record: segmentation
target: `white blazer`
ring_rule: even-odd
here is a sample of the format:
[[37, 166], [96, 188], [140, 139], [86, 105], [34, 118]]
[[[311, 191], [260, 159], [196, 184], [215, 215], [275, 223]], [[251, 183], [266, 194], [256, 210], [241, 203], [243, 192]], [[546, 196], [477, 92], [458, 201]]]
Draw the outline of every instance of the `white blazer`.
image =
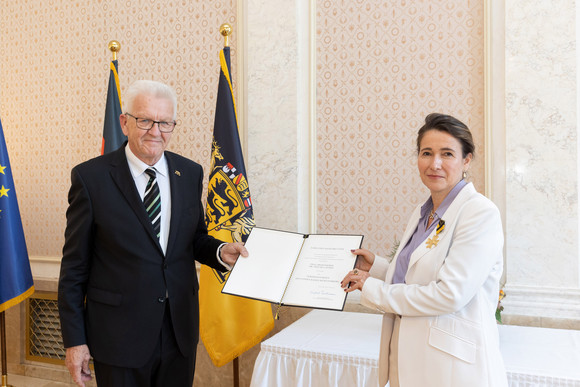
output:
[[405, 284], [391, 284], [398, 256], [414, 232], [420, 217], [420, 205], [415, 209], [408, 224], [397, 252], [391, 264], [384, 258], [377, 256], [362, 290], [361, 304], [384, 312], [383, 319], [379, 376], [381, 385], [385, 385], [388, 378], [388, 362], [394, 315], [401, 315], [398, 348], [398, 374], [401, 387], [479, 387], [507, 387], [507, 379], [499, 348], [498, 331], [495, 318], [495, 311], [498, 303], [499, 283], [503, 268], [503, 234], [500, 213], [493, 203], [475, 190], [471, 182], [461, 190], [442, 217], [445, 222], [445, 229], [436, 237], [439, 241], [436, 245], [429, 247], [427, 242], [435, 236], [435, 229], [429, 236], [411, 255]]

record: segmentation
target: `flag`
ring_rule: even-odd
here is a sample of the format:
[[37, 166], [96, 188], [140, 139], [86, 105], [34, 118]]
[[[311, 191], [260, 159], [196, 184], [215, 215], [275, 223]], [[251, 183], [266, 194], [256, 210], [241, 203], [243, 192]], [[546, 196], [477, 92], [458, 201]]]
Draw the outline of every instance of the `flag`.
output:
[[118, 63], [116, 59], [110, 62], [110, 73], [107, 96], [103, 134], [101, 152], [101, 154], [108, 153], [117, 149], [128, 139], [124, 134], [121, 127], [119, 117], [122, 112], [121, 96], [118, 75]]
[[[251, 197], [240, 144], [235, 107], [230, 76], [230, 47], [225, 47], [220, 53], [221, 67], [215, 115], [211, 165], [209, 177], [206, 217], [209, 234], [225, 242], [245, 242], [254, 224]], [[221, 367], [258, 343], [274, 326], [271, 307], [269, 303], [242, 298], [220, 293], [227, 276], [202, 264], [200, 275], [200, 336], [214, 365]]]
[[19, 209], [4, 136], [0, 120], [0, 313], [19, 303], [34, 293], [34, 287]]

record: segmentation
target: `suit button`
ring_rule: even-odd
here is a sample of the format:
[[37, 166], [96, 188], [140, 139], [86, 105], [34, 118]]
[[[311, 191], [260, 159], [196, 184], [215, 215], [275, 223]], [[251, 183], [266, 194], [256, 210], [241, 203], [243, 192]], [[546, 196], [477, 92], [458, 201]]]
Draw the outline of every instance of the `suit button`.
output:
[[164, 263], [163, 268], [166, 269], [167, 269], [168, 266], [167, 263]]
[[158, 300], [159, 303], [164, 303], [165, 299], [164, 297], [159, 297]]

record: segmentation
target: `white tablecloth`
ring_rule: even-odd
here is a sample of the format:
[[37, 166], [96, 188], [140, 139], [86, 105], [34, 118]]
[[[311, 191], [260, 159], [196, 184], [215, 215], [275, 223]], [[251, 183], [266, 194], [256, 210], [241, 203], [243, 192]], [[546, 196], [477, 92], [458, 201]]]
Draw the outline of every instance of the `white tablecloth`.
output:
[[[314, 310], [263, 343], [254, 367], [251, 387], [338, 386], [378, 386], [378, 362], [381, 321], [382, 316], [377, 314], [356, 313]], [[580, 387], [580, 331], [499, 325], [501, 349], [511, 387]]]
[[252, 387], [314, 386], [318, 387], [333, 386], [376, 386], [378, 382], [378, 367], [379, 345], [382, 315], [314, 310], [261, 344], [261, 350], [255, 364], [251, 383]]
[[547, 386], [570, 387], [580, 386], [580, 331], [572, 330], [500, 325], [499, 329], [500, 337], [500, 347], [506, 368], [510, 387], [526, 387]]

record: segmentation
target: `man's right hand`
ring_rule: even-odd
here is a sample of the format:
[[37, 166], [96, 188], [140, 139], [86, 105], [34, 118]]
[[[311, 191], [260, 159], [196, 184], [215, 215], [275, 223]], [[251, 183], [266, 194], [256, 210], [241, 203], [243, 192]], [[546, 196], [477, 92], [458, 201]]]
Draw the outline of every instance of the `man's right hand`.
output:
[[65, 363], [74, 381], [78, 386], [85, 387], [85, 382], [92, 380], [91, 371], [89, 367], [90, 353], [88, 346], [86, 344], [77, 346], [66, 348], [66, 356]]

